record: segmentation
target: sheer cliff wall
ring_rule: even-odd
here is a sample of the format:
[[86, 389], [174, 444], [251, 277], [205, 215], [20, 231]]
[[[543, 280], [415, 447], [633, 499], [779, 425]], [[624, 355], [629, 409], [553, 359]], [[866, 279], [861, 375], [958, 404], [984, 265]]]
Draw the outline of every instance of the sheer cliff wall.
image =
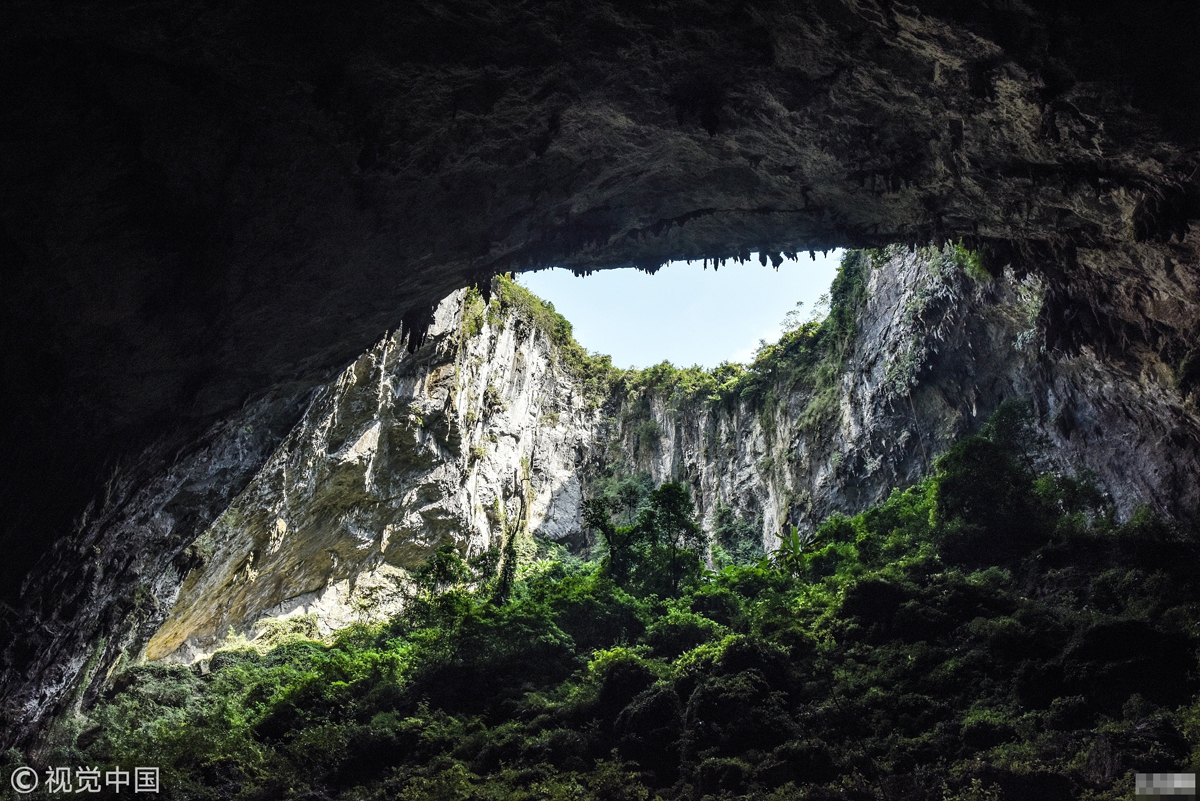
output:
[[[1195, 395], [1156, 353], [1142, 349], [1122, 359], [1104, 359], [1089, 347], [1070, 353], [1050, 347], [1047, 284], [1035, 274], [970, 275], [945, 252], [912, 253], [892, 248], [889, 257], [869, 269], [853, 343], [835, 374], [821, 382], [787, 380], [771, 387], [767, 401], [715, 403], [661, 390], [632, 401], [619, 429], [624, 451], [639, 469], [649, 470], [656, 480], [687, 480], [703, 515], [710, 517], [717, 504], [729, 505], [749, 519], [761, 519], [765, 546], [773, 547], [775, 533], [789, 523], [808, 531], [833, 512], [855, 512], [880, 500], [892, 487], [909, 485], [931, 469], [933, 459], [958, 437], [976, 430], [1005, 399], [1028, 401], [1046, 445], [1040, 457], [1052, 469], [1093, 477], [1125, 516], [1144, 503], [1161, 513], [1194, 522], [1200, 519], [1200, 422]], [[637, 439], [647, 419], [659, 437], [648, 447]]]
[[410, 354], [396, 334], [381, 341], [320, 392], [298, 426], [229, 508], [186, 552], [191, 561], [165, 622], [146, 645], [145, 659], [189, 659], [210, 651], [232, 630], [253, 635], [259, 618], [314, 613], [325, 633], [356, 621], [376, 620], [397, 610], [408, 569], [421, 565], [432, 551], [448, 541], [471, 553], [502, 545], [506, 531], [527, 541], [530, 533], [561, 541], [580, 529], [581, 467], [603, 421], [597, 406], [575, 387], [546, 335], [517, 314], [492, 313], [464, 319], [467, 291], [458, 291], [439, 305], [425, 345]]
[[766, 395], [724, 401], [651, 389], [632, 391], [619, 380], [607, 398], [588, 397], [546, 333], [519, 313], [472, 313], [464, 291], [440, 304], [426, 345], [410, 355], [393, 335], [362, 356], [314, 400], [301, 423], [227, 511], [186, 552], [192, 561], [165, 622], [147, 643], [143, 658], [189, 660], [209, 653], [231, 629], [253, 636], [265, 618], [314, 613], [323, 631], [396, 612], [407, 573], [439, 545], [450, 541], [469, 554], [501, 545], [506, 521], [523, 520], [519, 534], [578, 544], [588, 538], [580, 529], [580, 504], [590, 480], [605, 471], [648, 471], [656, 481], [688, 482], [706, 529], [719, 505], [760, 523], [764, 548], [771, 549], [782, 526], [794, 524], [807, 533], [833, 512], [854, 513], [928, 473], [936, 456], [958, 437], [974, 431], [1004, 399], [1028, 400], [1046, 444], [1038, 457], [1054, 470], [1093, 477], [1124, 516], [1144, 502], [1164, 514], [1195, 520], [1198, 509], [1200, 427], [1193, 402], [1184, 403], [1173, 378], [1132, 362], [1119, 370], [1085, 352], [1071, 357], [1049, 353], [1044, 337], [1045, 286], [1035, 277], [968, 275], [951, 252], [893, 250], [867, 261], [853, 339], [832, 376], [778, 381]]

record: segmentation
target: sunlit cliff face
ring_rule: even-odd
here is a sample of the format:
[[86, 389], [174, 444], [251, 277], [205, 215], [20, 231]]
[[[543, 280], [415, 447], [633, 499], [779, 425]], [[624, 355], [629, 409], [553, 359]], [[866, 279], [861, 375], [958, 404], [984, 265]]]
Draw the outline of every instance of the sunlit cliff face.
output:
[[[182, 552], [246, 485], [299, 418], [313, 389], [399, 323], [421, 332], [439, 298], [503, 269], [556, 263], [584, 270], [668, 260], [962, 238], [982, 251], [991, 269], [1044, 279], [1047, 349], [1089, 355], [1187, 399], [1197, 378], [1196, 153], [1196, 53], [1190, 46], [1198, 12], [1166, 2], [1091, 6], [1033, 3], [1011, 11], [978, 4], [813, 2], [801, 3], [666, 3], [601, 6], [380, 3], [205, 9], [167, 1], [148, 16], [140, 4], [16, 4], [1, 36], [5, 159], [0, 166], [0, 257], [5, 265], [3, 425], [6, 582], [12, 601], [36, 557], [58, 549], [26, 587], [4, 663], [5, 702], [51, 709], [82, 666], [81, 645], [118, 625], [133, 607], [133, 580], [179, 571]], [[154, 531], [153, 545], [132, 546], [134, 532]], [[104, 660], [125, 647], [114, 637]]]
[[524, 567], [534, 562], [535, 540], [586, 551], [593, 537], [582, 516], [583, 500], [598, 496], [613, 476], [643, 476], [650, 486], [678, 480], [688, 486], [701, 529], [712, 535], [726, 518], [740, 520], [743, 536], [762, 554], [778, 547], [777, 534], [793, 524], [807, 538], [833, 514], [853, 514], [930, 474], [938, 456], [963, 436], [977, 431], [1005, 401], [1027, 409], [1033, 428], [1029, 455], [1041, 468], [1090, 481], [1121, 521], [1140, 509], [1184, 521], [1200, 518], [1200, 418], [1168, 388], [1084, 353], [1070, 356], [1045, 349], [1044, 283], [1036, 277], [988, 276], [962, 247], [910, 252], [900, 248], [844, 255], [822, 321], [795, 322], [777, 342], [763, 344], [752, 364], [681, 368], [665, 362], [643, 371], [614, 369], [608, 356], [588, 356], [571, 337], [571, 322], [509, 278], [497, 279], [491, 304], [474, 291], [458, 291], [440, 303], [425, 344], [410, 354], [397, 336], [385, 338], [321, 390], [299, 425], [218, 520], [190, 545], [177, 589], [163, 595], [166, 619], [145, 645], [145, 659], [187, 663], [220, 648], [230, 631], [255, 637], [273, 619], [312, 615], [321, 633], [399, 613], [409, 576], [438, 546], [476, 555], [516, 537]]

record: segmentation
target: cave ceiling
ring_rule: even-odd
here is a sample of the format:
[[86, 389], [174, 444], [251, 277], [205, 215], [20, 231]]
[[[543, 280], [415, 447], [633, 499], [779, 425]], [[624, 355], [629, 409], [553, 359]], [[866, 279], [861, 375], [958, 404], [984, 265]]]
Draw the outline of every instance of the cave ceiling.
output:
[[106, 470], [155, 441], [182, 448], [206, 425], [275, 387], [311, 388], [403, 320], [418, 329], [428, 308], [449, 291], [503, 271], [562, 264], [580, 270], [660, 264], [672, 258], [732, 258], [836, 247], [966, 240], [998, 264], [1043, 271], [1055, 281], [1064, 346], [1103, 339], [1107, 348], [1153, 347], [1176, 360], [1196, 330], [1195, 238], [1199, 56], [1193, 46], [1200, 11], [1185, 3], [894, 2], [865, 0], [593, 2], [411, 2], [296, 0], [252, 3], [9, 2], [0, 27], [0, 183], [0, 262], [3, 266], [3, 482], [8, 588], [99, 488]]

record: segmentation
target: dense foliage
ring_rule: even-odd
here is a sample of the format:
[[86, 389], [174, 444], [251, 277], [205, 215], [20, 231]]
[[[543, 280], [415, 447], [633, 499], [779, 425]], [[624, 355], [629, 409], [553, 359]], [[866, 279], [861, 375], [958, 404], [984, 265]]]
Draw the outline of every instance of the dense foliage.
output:
[[713, 511], [711, 548], [714, 566], [721, 568], [731, 565], [743, 565], [757, 563], [764, 554], [761, 533], [763, 527], [761, 517], [752, 521], [738, 515], [731, 507], [718, 503]]
[[[648, 493], [643, 504], [620, 491], [614, 500], [602, 494], [585, 502], [583, 512], [584, 524], [601, 536], [604, 554], [603, 572], [621, 587], [635, 590], [641, 597], [652, 593], [676, 598], [682, 585], [694, 583], [701, 571], [701, 550], [704, 544], [703, 533], [694, 518], [694, 509], [687, 487], [680, 483], [666, 483]], [[629, 519], [628, 510], [632, 505], [639, 509], [636, 520], [625, 526], [617, 525], [622, 512]], [[636, 482], [622, 483], [621, 490], [640, 490]]]
[[517, 577], [509, 593], [497, 600], [492, 562], [468, 567], [449, 548], [424, 572], [409, 611], [385, 626], [349, 628], [328, 644], [295, 635], [265, 654], [246, 648], [215, 654], [205, 675], [195, 668], [148, 665], [127, 670], [91, 715], [98, 724], [57, 762], [163, 765], [167, 793], [174, 798], [535, 799], [759, 798], [764, 799], [1124, 799], [1132, 794], [1133, 771], [1195, 770], [1200, 742], [1196, 673], [1200, 587], [1196, 545], [1146, 514], [1117, 525], [1105, 500], [1079, 481], [1035, 473], [1021, 417], [1006, 406], [982, 435], [962, 440], [939, 460], [934, 476], [853, 518], [830, 518], [805, 548], [798, 537], [756, 564], [671, 573], [662, 557], [666, 531], [679, 526], [679, 550], [687, 550], [689, 502], [675, 489], [612, 486], [609, 505], [591, 508], [590, 520], [611, 535], [642, 528], [621, 565], [614, 549], [596, 562], [544, 561]]

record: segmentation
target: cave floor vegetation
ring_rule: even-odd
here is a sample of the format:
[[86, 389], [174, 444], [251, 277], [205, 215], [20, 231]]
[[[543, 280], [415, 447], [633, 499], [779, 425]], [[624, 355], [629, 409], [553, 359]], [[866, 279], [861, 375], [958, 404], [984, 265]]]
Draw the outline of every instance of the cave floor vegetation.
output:
[[[497, 553], [467, 562], [449, 546], [420, 573], [405, 613], [384, 624], [353, 626], [322, 642], [299, 625], [277, 629], [270, 649], [243, 646], [217, 652], [205, 666], [141, 665], [120, 673], [77, 737], [47, 756], [47, 762], [107, 766], [160, 765], [164, 797], [187, 799], [705, 799], [1123, 799], [1131, 796], [1135, 772], [1195, 770], [1200, 757], [1200, 704], [1196, 652], [1200, 637], [1199, 546], [1170, 524], [1143, 513], [1118, 523], [1108, 502], [1084, 481], [1037, 472], [1033, 442], [1016, 406], [1007, 404], [981, 433], [961, 440], [938, 460], [932, 476], [854, 517], [832, 517], [805, 544], [790, 531], [775, 553], [710, 570], [684, 487], [631, 480], [585, 510], [601, 544], [591, 562], [541, 549], [542, 559], [507, 574]], [[738, 539], [736, 522], [725, 520], [725, 539]]]

